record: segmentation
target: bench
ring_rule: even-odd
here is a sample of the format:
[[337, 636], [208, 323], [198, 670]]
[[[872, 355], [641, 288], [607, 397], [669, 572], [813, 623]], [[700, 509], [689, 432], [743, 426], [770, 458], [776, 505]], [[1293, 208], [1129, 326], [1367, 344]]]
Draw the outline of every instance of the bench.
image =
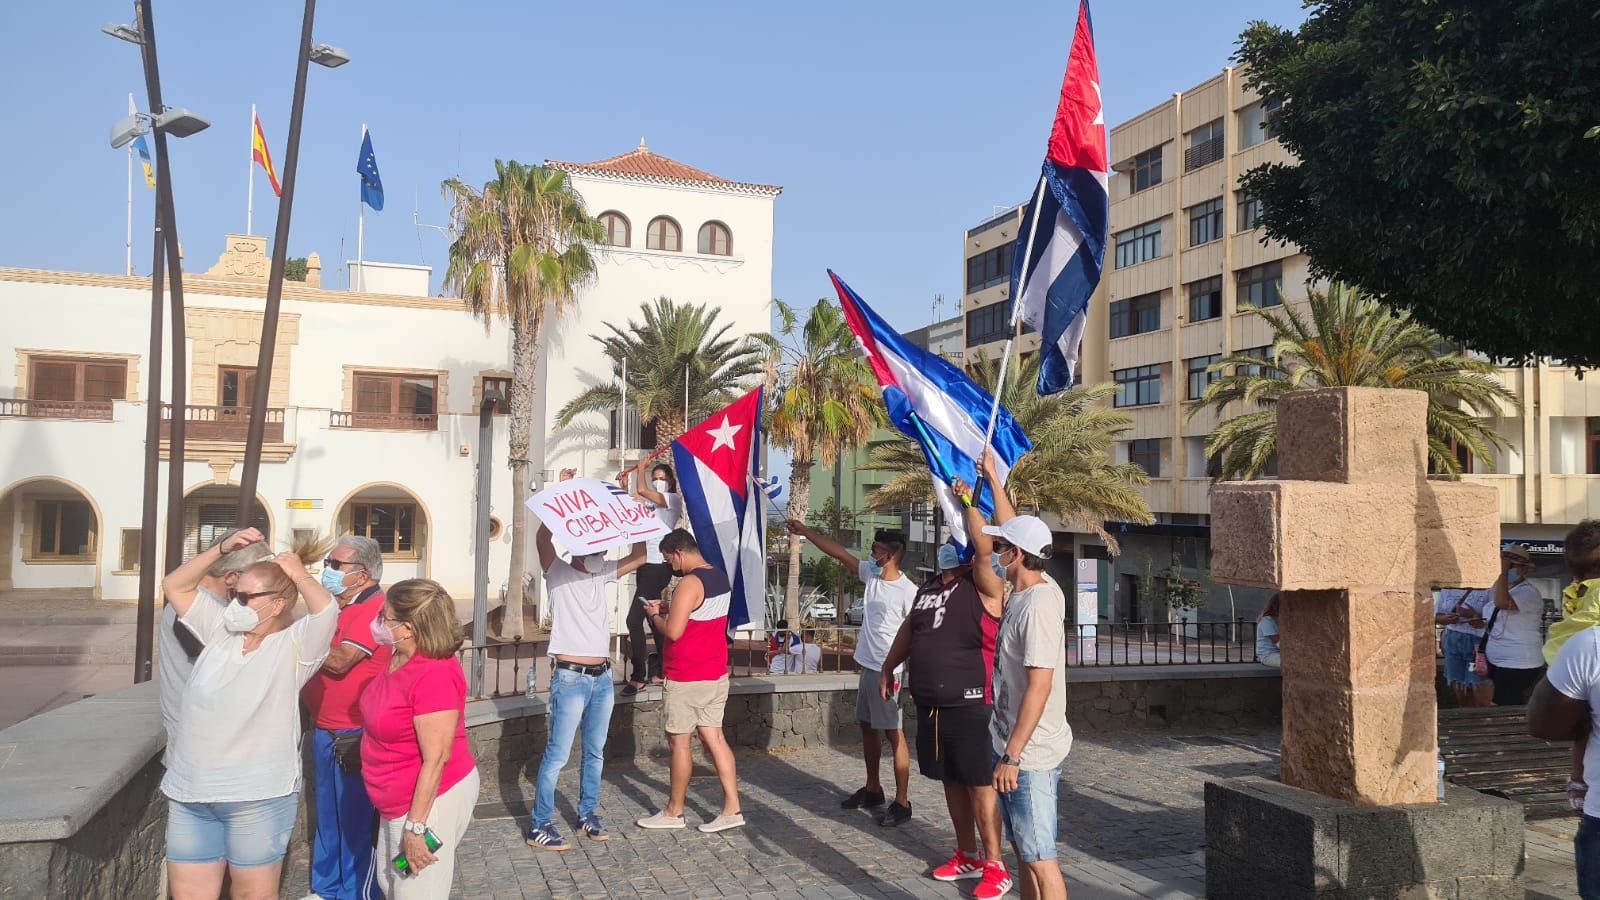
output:
[[1567, 802], [1565, 788], [1571, 769], [1571, 744], [1566, 742], [1552, 742], [1532, 737], [1527, 733], [1526, 706], [1480, 708], [1440, 709], [1438, 726], [1440, 751], [1445, 763], [1445, 777], [1451, 783], [1522, 803], [1528, 821], [1578, 815]]

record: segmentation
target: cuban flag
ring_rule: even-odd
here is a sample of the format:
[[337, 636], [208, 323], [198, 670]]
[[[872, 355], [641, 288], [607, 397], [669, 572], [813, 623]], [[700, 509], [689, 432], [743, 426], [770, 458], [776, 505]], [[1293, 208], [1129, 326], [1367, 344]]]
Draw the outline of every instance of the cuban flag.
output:
[[[953, 536], [964, 549], [967, 545], [964, 511], [949, 487], [956, 477], [973, 487], [979, 485], [977, 459], [981, 456], [991, 409], [999, 409], [992, 442], [997, 470], [1003, 483], [1014, 463], [1033, 446], [1011, 415], [954, 363], [919, 347], [888, 326], [855, 292], [830, 270], [829, 274], [847, 320], [881, 386], [889, 416], [899, 430], [920, 446], [934, 476], [935, 492]], [[987, 520], [993, 517], [993, 491], [976, 491], [978, 506]]]
[[763, 492], [751, 486], [759, 467], [762, 391], [759, 387], [681, 436], [671, 446], [685, 511], [703, 558], [727, 574], [732, 588], [728, 625], [729, 630], [746, 625], [765, 627], [765, 580]]
[[1018, 235], [1010, 280], [1010, 296], [1017, 299], [1016, 315], [1041, 335], [1042, 366], [1037, 388], [1041, 396], [1061, 391], [1072, 384], [1090, 300], [1101, 278], [1109, 227], [1108, 148], [1088, 0], [1082, 0], [1063, 85], [1039, 185]]

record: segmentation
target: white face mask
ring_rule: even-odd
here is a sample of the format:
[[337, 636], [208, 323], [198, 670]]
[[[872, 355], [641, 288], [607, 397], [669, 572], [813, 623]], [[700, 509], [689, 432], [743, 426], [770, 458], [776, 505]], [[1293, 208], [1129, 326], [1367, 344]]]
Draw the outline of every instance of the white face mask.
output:
[[665, 479], [657, 479], [652, 482], [653, 487], [656, 492], [664, 494], [668, 492], [669, 484]]
[[224, 628], [231, 633], [239, 634], [248, 633], [260, 625], [260, 616], [254, 609], [236, 602], [229, 602], [225, 608], [222, 617]]
[[604, 563], [604, 559], [602, 555], [596, 554], [590, 554], [574, 558], [575, 567], [589, 574], [598, 574], [602, 570]]

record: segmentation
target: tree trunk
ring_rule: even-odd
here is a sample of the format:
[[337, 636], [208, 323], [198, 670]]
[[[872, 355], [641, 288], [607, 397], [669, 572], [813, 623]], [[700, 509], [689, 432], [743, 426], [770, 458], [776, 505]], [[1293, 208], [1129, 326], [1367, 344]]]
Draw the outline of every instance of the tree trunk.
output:
[[[787, 511], [788, 518], [805, 522], [809, 514], [809, 493], [813, 461], [796, 457], [791, 464], [790, 495]], [[789, 567], [786, 589], [785, 615], [792, 628], [800, 628], [801, 542], [799, 537], [791, 534], [789, 538]]]
[[529, 447], [535, 395], [537, 388], [538, 338], [532, 326], [513, 324], [513, 380], [510, 399], [509, 444], [508, 457], [512, 475], [511, 548], [508, 594], [501, 627], [501, 638], [518, 639], [524, 634], [523, 611], [523, 585], [526, 566], [526, 547], [528, 511], [525, 501], [529, 493]]

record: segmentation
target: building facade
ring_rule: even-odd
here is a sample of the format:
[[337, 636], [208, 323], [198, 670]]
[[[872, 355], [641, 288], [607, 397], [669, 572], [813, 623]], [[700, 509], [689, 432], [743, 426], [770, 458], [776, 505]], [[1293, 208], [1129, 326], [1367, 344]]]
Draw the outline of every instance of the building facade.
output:
[[[1150, 525], [1106, 524], [1120, 542], [1120, 556], [1101, 561], [1098, 583], [1101, 618], [1116, 621], [1164, 621], [1169, 614], [1152, 597], [1161, 577], [1173, 569], [1201, 583], [1208, 595], [1200, 619], [1253, 618], [1268, 597], [1264, 592], [1209, 584], [1209, 490], [1218, 465], [1204, 454], [1206, 439], [1223, 419], [1215, 410], [1195, 408], [1211, 379], [1206, 367], [1230, 354], [1266, 355], [1271, 329], [1249, 309], [1303, 304], [1308, 293], [1308, 258], [1294, 246], [1266, 240], [1259, 226], [1259, 203], [1240, 189], [1239, 177], [1260, 164], [1294, 161], [1272, 134], [1273, 107], [1245, 86], [1243, 70], [1229, 67], [1216, 76], [1111, 129], [1111, 233], [1101, 285], [1091, 305], [1079, 364], [1082, 381], [1118, 385], [1113, 404], [1132, 418], [1132, 428], [1116, 450], [1118, 460], [1138, 463], [1149, 475], [1149, 485], [1141, 489], [1158, 521]], [[1560, 538], [1578, 521], [1600, 511], [1600, 388], [1563, 367], [1541, 364], [1500, 370], [1500, 378], [1521, 398], [1521, 410], [1507, 409], [1492, 425], [1510, 444], [1492, 460], [1467, 460], [1467, 480], [1491, 484], [1500, 491], [1504, 540], [1529, 543], [1542, 564], [1535, 579], [1547, 599], [1560, 594]], [[969, 363], [981, 355], [998, 356], [1007, 332], [1012, 245], [1024, 210], [1017, 206], [993, 216], [965, 232], [965, 350]], [[1105, 555], [1089, 537], [1065, 537], [1079, 558]], [[1038, 351], [1038, 336], [1024, 333], [1018, 345], [1024, 354]]]
[[[378, 541], [385, 555], [384, 583], [415, 576], [434, 578], [460, 598], [471, 598], [479, 400], [485, 387], [510, 378], [506, 329], [473, 319], [458, 300], [428, 297], [426, 270], [385, 280], [392, 294], [322, 290], [319, 260], [312, 255], [306, 282], [284, 285], [254, 520], [278, 550], [299, 534], [364, 534]], [[0, 355], [15, 362], [0, 371], [0, 595], [136, 599], [141, 543], [162, 538], [141, 532], [144, 436], [147, 394], [150, 283], [148, 278], [0, 268]], [[257, 363], [267, 265], [264, 237], [229, 235], [222, 258], [208, 272], [186, 276], [187, 405], [181, 412], [163, 403], [163, 420], [182, 414], [185, 421], [183, 556], [194, 555], [235, 522], [237, 487]], [[505, 418], [496, 416], [490, 560], [494, 588], [502, 582], [509, 556], [510, 484], [504, 465]]]

